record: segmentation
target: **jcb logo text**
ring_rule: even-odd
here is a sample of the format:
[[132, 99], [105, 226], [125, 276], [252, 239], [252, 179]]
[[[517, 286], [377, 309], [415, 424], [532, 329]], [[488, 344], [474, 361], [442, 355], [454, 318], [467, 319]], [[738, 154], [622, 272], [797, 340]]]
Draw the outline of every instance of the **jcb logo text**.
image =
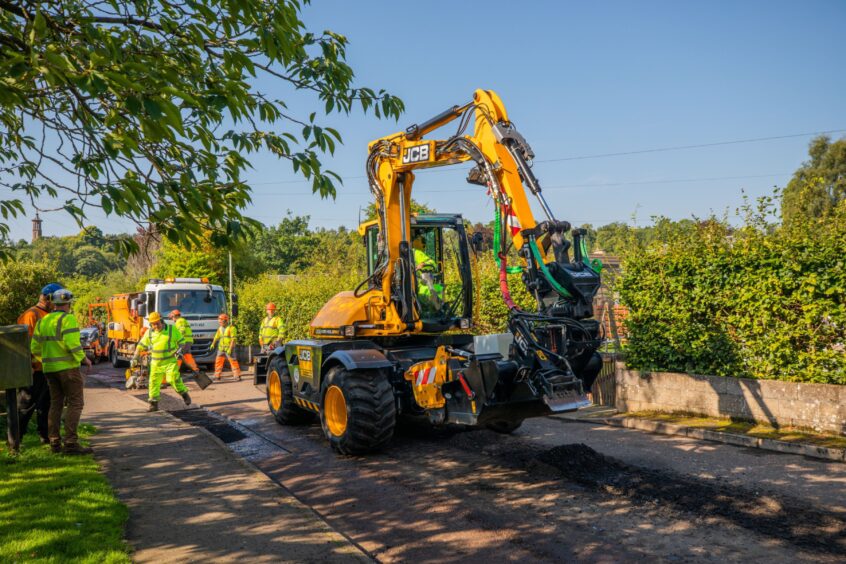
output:
[[402, 162], [404, 164], [408, 164], [417, 162], [428, 161], [430, 156], [429, 144], [420, 145], [411, 147], [406, 149], [403, 155]]

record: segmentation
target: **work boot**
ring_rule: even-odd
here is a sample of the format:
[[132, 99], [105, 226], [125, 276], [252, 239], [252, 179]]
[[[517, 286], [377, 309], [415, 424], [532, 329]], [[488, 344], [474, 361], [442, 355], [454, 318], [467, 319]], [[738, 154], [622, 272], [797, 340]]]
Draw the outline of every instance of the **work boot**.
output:
[[63, 449], [61, 442], [57, 442], [59, 443], [52, 443], [50, 446], [51, 452], [54, 454], [58, 454], [62, 453]]
[[156, 401], [150, 400], [147, 412], [153, 412], [158, 411], [158, 401]]
[[192, 405], [191, 404], [191, 398], [188, 392], [187, 391], [180, 394], [186, 406]]
[[63, 452], [66, 455], [76, 455], [93, 454], [94, 450], [89, 447], [84, 447], [78, 444], [72, 444], [68, 445], [65, 445]]

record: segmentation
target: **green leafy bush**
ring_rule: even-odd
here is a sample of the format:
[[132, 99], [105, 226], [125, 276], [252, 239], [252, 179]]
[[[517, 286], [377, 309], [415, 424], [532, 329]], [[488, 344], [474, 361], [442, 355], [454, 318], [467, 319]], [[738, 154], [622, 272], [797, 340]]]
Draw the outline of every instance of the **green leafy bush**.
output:
[[55, 269], [46, 263], [29, 261], [10, 261], [0, 263], [0, 325], [14, 324], [21, 313], [29, 307], [37, 303], [41, 288], [51, 282], [55, 281]]
[[329, 299], [340, 291], [353, 289], [360, 280], [354, 273], [343, 276], [333, 276], [326, 273], [312, 271], [281, 280], [275, 276], [265, 276], [242, 284], [239, 288], [239, 315], [236, 322], [240, 336], [239, 341], [244, 344], [258, 344], [258, 331], [265, 314], [265, 307], [268, 302], [274, 302], [277, 307], [277, 311], [284, 321], [284, 341], [308, 337], [310, 320]]
[[661, 239], [648, 245], [634, 243], [624, 256], [623, 275], [618, 286], [623, 302], [631, 309], [626, 324], [629, 332], [628, 363], [634, 368], [811, 382], [846, 384], [846, 299], [846, 206], [841, 205], [834, 216], [793, 227], [781, 227], [767, 221], [774, 211], [772, 198], [762, 199], [757, 210], [746, 209], [746, 223], [738, 230], [715, 218], [680, 227], [664, 219]]

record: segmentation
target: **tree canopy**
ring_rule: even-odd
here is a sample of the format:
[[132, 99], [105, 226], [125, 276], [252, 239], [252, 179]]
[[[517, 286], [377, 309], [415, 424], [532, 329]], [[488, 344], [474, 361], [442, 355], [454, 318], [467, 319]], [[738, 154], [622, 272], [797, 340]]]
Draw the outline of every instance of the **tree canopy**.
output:
[[821, 136], [814, 139], [809, 146], [809, 159], [795, 173], [783, 192], [781, 209], [783, 222], [787, 224], [828, 217], [840, 203], [846, 199], [846, 138], [832, 142], [828, 136]]
[[[319, 155], [333, 152], [341, 139], [339, 132], [318, 122], [318, 113], [349, 112], [356, 107], [396, 119], [404, 108], [400, 100], [383, 91], [354, 86], [354, 72], [346, 62], [347, 38], [332, 31], [312, 32], [300, 20], [304, 0], [66, 0], [49, 2], [25, 1], [0, 3], [0, 186], [12, 189], [16, 197], [0, 201], [4, 221], [24, 212], [24, 200], [40, 211], [65, 210], [81, 224], [92, 208], [130, 219], [175, 243], [194, 246], [208, 235], [216, 246], [228, 245], [258, 225], [242, 213], [250, 201], [250, 187], [242, 175], [250, 166], [248, 156], [262, 149], [290, 162], [294, 171], [312, 181], [312, 191], [323, 197], [333, 196], [341, 177], [323, 167]], [[294, 115], [276, 95], [287, 91], [311, 91], [320, 110], [306, 116]], [[0, 236], [8, 236], [8, 224], [0, 221]], [[127, 249], [137, 247], [130, 236], [122, 240]], [[259, 90], [255, 85], [261, 78], [268, 91]]]

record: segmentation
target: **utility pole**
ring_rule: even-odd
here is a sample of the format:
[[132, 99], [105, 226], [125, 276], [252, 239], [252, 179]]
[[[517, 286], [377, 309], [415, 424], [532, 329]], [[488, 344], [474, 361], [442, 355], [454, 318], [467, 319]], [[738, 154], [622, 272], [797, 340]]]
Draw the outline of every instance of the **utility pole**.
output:
[[231, 252], [232, 251], [228, 252], [229, 272], [229, 303], [230, 315], [234, 317], [233, 302], [234, 291], [233, 290], [233, 275], [232, 256]]

